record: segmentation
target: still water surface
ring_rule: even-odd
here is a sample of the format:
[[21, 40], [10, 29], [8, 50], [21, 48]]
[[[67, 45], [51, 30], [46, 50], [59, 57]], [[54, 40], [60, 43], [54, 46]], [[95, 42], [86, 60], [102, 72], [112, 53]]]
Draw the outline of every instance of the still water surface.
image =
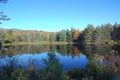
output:
[[[63, 67], [62, 66], [63, 71], [69, 71], [75, 69], [85, 70], [88, 69], [93, 70], [89, 67], [92, 65], [96, 66], [96, 63], [99, 63], [99, 66], [104, 68], [102, 68], [102, 69], [107, 72], [111, 71], [111, 73], [113, 73], [117, 74], [120, 70], [120, 46], [116, 46], [102, 45], [89, 45], [85, 46], [73, 45], [21, 45], [19, 46], [11, 46], [5, 47], [0, 49], [0, 69], [2, 69], [2, 67], [7, 66], [12, 64], [13, 65], [16, 67], [19, 66], [25, 68], [26, 70], [29, 69], [29, 68], [31, 64], [33, 65], [35, 70], [41, 69], [45, 67], [44, 60], [44, 59], [49, 60], [49, 55], [47, 54], [54, 54], [55, 56], [59, 61], [59, 62]], [[113, 68], [112, 72], [109, 68], [109, 66], [112, 70]]]
[[[17, 66], [21, 66], [25, 68], [26, 70], [32, 62], [33, 66], [34, 65], [36, 70], [40, 68], [45, 67], [43, 59], [48, 59], [48, 53], [49, 55], [51, 51], [53, 55], [54, 53], [58, 60], [59, 58], [59, 63], [63, 65], [63, 70], [66, 71], [73, 69], [85, 69], [86, 65], [88, 64], [88, 60], [87, 56], [79, 51], [77, 47], [75, 47], [72, 45], [50, 45], [52, 46], [47, 45], [29, 45], [29, 46], [24, 45], [22, 46], [13, 46], [5, 48], [4, 48], [3, 52], [5, 53], [1, 53], [2, 57], [1, 55], [0, 62], [1, 66], [6, 66], [11, 62], [14, 60], [15, 61], [14, 65]], [[39, 48], [41, 48], [41, 46], [42, 46], [43, 50], [40, 51]], [[34, 48], [34, 53], [30, 52], [32, 48], [32, 51]], [[23, 49], [21, 48], [25, 48], [28, 47], [28, 49]], [[15, 48], [17, 48], [13, 50], [9, 50], [12, 49]], [[22, 53], [20, 49], [22, 49], [23, 53]], [[70, 48], [71, 50], [68, 49]], [[46, 52], [45, 50], [46, 48]], [[44, 46], [46, 47], [43, 47]], [[51, 49], [48, 49], [49, 48]], [[59, 49], [56, 49], [57, 48]], [[23, 51], [24, 50], [26, 51]]]

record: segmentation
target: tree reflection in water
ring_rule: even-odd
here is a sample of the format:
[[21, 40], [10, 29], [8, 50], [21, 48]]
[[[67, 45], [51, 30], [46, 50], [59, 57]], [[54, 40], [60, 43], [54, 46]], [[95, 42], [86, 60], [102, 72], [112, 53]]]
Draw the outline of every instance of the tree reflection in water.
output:
[[[11, 56], [24, 55], [37, 56], [38, 60], [39, 58], [38, 62], [41, 63], [41, 59], [44, 62], [45, 67], [43, 68], [38, 68], [37, 70], [33, 70], [37, 67], [35, 65], [37, 60], [33, 59], [28, 59], [29, 63], [27, 69], [24, 69], [24, 67], [20, 65], [16, 66], [14, 65], [16, 65], [19, 58], [14, 59], [12, 60], [8, 59], [8, 62], [10, 62], [10, 65], [6, 65], [1, 71], [0, 69], [0, 80], [68, 80], [72, 79], [77, 80], [112, 80], [113, 77], [119, 72], [120, 68], [120, 61], [119, 50], [119, 46], [115, 47], [103, 45], [94, 45], [84, 46], [82, 49], [81, 46], [74, 45], [43, 45], [24, 45], [26, 46], [20, 45], [22, 46], [11, 46], [6, 48], [2, 48], [0, 52], [0, 55], [1, 59], [5, 56], [7, 55], [10, 59]], [[63, 71], [63, 68], [65, 66], [61, 64], [60, 59], [64, 58], [64, 60], [69, 61], [66, 57], [72, 57], [71, 60], [81, 57], [82, 55], [82, 53], [84, 53], [86, 58], [90, 61], [87, 62], [89, 62], [86, 68], [84, 69], [72, 69], [67, 71]], [[83, 61], [79, 59], [77, 63], [78, 64]], [[44, 55], [41, 53], [42, 51], [44, 54]], [[27, 59], [27, 57], [23, 57], [26, 59]], [[61, 53], [59, 55], [57, 53]], [[44, 57], [48, 56], [47, 57], [47, 58]], [[71, 61], [70, 62], [71, 63], [73, 62]], [[61, 58], [59, 57], [63, 57]], [[21, 58], [20, 60], [22, 60]], [[38, 65], [40, 65], [39, 63]], [[72, 66], [74, 66], [73, 64]], [[70, 67], [69, 65], [68, 67]], [[50, 53], [47, 53], [48, 52]], [[33, 54], [30, 54], [31, 53]], [[38, 53], [40, 54], [37, 54]], [[39, 56], [40, 55], [42, 56]]]
[[44, 62], [46, 66], [44, 72], [44, 76], [47, 76], [43, 78], [46, 80], [64, 80], [65, 78], [65, 76], [62, 70], [62, 64], [59, 63], [59, 59], [57, 59], [56, 55], [53, 53], [48, 53], [48, 60], [44, 59]]

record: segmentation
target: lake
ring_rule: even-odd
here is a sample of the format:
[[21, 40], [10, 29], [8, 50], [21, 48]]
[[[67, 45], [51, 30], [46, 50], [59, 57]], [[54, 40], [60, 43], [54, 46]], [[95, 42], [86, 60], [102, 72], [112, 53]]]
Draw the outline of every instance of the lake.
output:
[[[76, 45], [71, 45], [65, 44], [67, 45], [28, 45], [10, 46], [2, 47], [0, 50], [0, 70], [4, 70], [2, 69], [7, 66], [11, 66], [11, 64], [15, 68], [21, 67], [27, 70], [31, 69], [31, 66], [33, 66], [33, 70], [35, 71], [44, 69], [46, 66], [46, 61], [50, 63], [50, 61], [55, 60], [57, 60], [60, 65], [62, 65], [62, 71], [65, 72], [70, 72], [70, 74], [73, 74], [75, 72], [71, 72], [74, 70], [81, 71], [86, 74], [94, 76], [99, 76], [102, 74], [106, 75], [106, 79], [110, 80], [107, 78], [110, 77], [117, 75], [120, 70], [120, 46], [101, 45], [88, 45], [84, 46]], [[51, 64], [51, 66], [54, 65], [55, 62]], [[74, 78], [74, 76], [71, 76], [69, 77]], [[98, 80], [97, 77], [96, 80]], [[104, 72], [102, 73], [99, 72]], [[77, 77], [76, 74], [75, 76]]]

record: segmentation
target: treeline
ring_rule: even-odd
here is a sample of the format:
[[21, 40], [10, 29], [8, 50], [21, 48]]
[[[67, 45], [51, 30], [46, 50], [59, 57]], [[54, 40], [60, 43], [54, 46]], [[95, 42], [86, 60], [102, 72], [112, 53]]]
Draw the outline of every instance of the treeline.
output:
[[77, 29], [72, 28], [69, 30], [70, 29], [64, 30], [62, 30], [58, 32], [47, 32], [43, 31], [29, 30], [19, 30], [13, 29], [9, 30], [3, 29], [0, 30], [0, 42], [2, 43], [6, 43], [23, 42], [38, 42], [42, 41], [49, 42], [47, 41], [52, 42], [59, 42], [57, 41], [64, 42], [74, 42], [79, 43], [92, 44], [90, 43], [99, 44], [105, 44], [118, 42], [119, 44], [120, 36], [120, 24], [115, 23], [114, 25], [110, 24], [106, 24], [99, 26], [95, 27], [92, 25], [91, 24], [87, 25], [87, 27], [82, 31], [81, 31]]
[[1, 29], [0, 32], [0, 41], [5, 43], [18, 42], [34, 42], [47, 41], [54, 42], [54, 41], [69, 42], [74, 42], [72, 41], [77, 40], [80, 34], [80, 31], [75, 29], [71, 28], [71, 30], [62, 30], [58, 32], [48, 32], [42, 31], [28, 30], [14, 30], [10, 29], [12, 30]]
[[109, 24], [105, 24], [100, 26], [97, 26], [96, 28], [92, 25], [88, 25], [87, 28], [86, 27], [82, 34], [81, 39], [83, 39], [84, 42], [90, 44], [92, 43], [99, 44], [112, 43], [116, 41], [118, 42], [120, 39], [120, 24], [115, 23], [114, 25]]

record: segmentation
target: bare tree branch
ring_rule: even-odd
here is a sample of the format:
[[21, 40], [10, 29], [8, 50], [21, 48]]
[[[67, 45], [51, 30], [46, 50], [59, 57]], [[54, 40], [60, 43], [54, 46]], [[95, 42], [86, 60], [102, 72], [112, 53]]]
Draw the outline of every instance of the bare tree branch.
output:
[[5, 3], [9, 2], [7, 1], [9, 0], [0, 0], [0, 2]]
[[[2, 12], [0, 12], [0, 25], [1, 23], [2, 25], [1, 21], [7, 20], [6, 21], [10, 20], [10, 18], [7, 18], [9, 17]], [[7, 1], [9, 0], [0, 0], [0, 2], [5, 3], [9, 2]]]

